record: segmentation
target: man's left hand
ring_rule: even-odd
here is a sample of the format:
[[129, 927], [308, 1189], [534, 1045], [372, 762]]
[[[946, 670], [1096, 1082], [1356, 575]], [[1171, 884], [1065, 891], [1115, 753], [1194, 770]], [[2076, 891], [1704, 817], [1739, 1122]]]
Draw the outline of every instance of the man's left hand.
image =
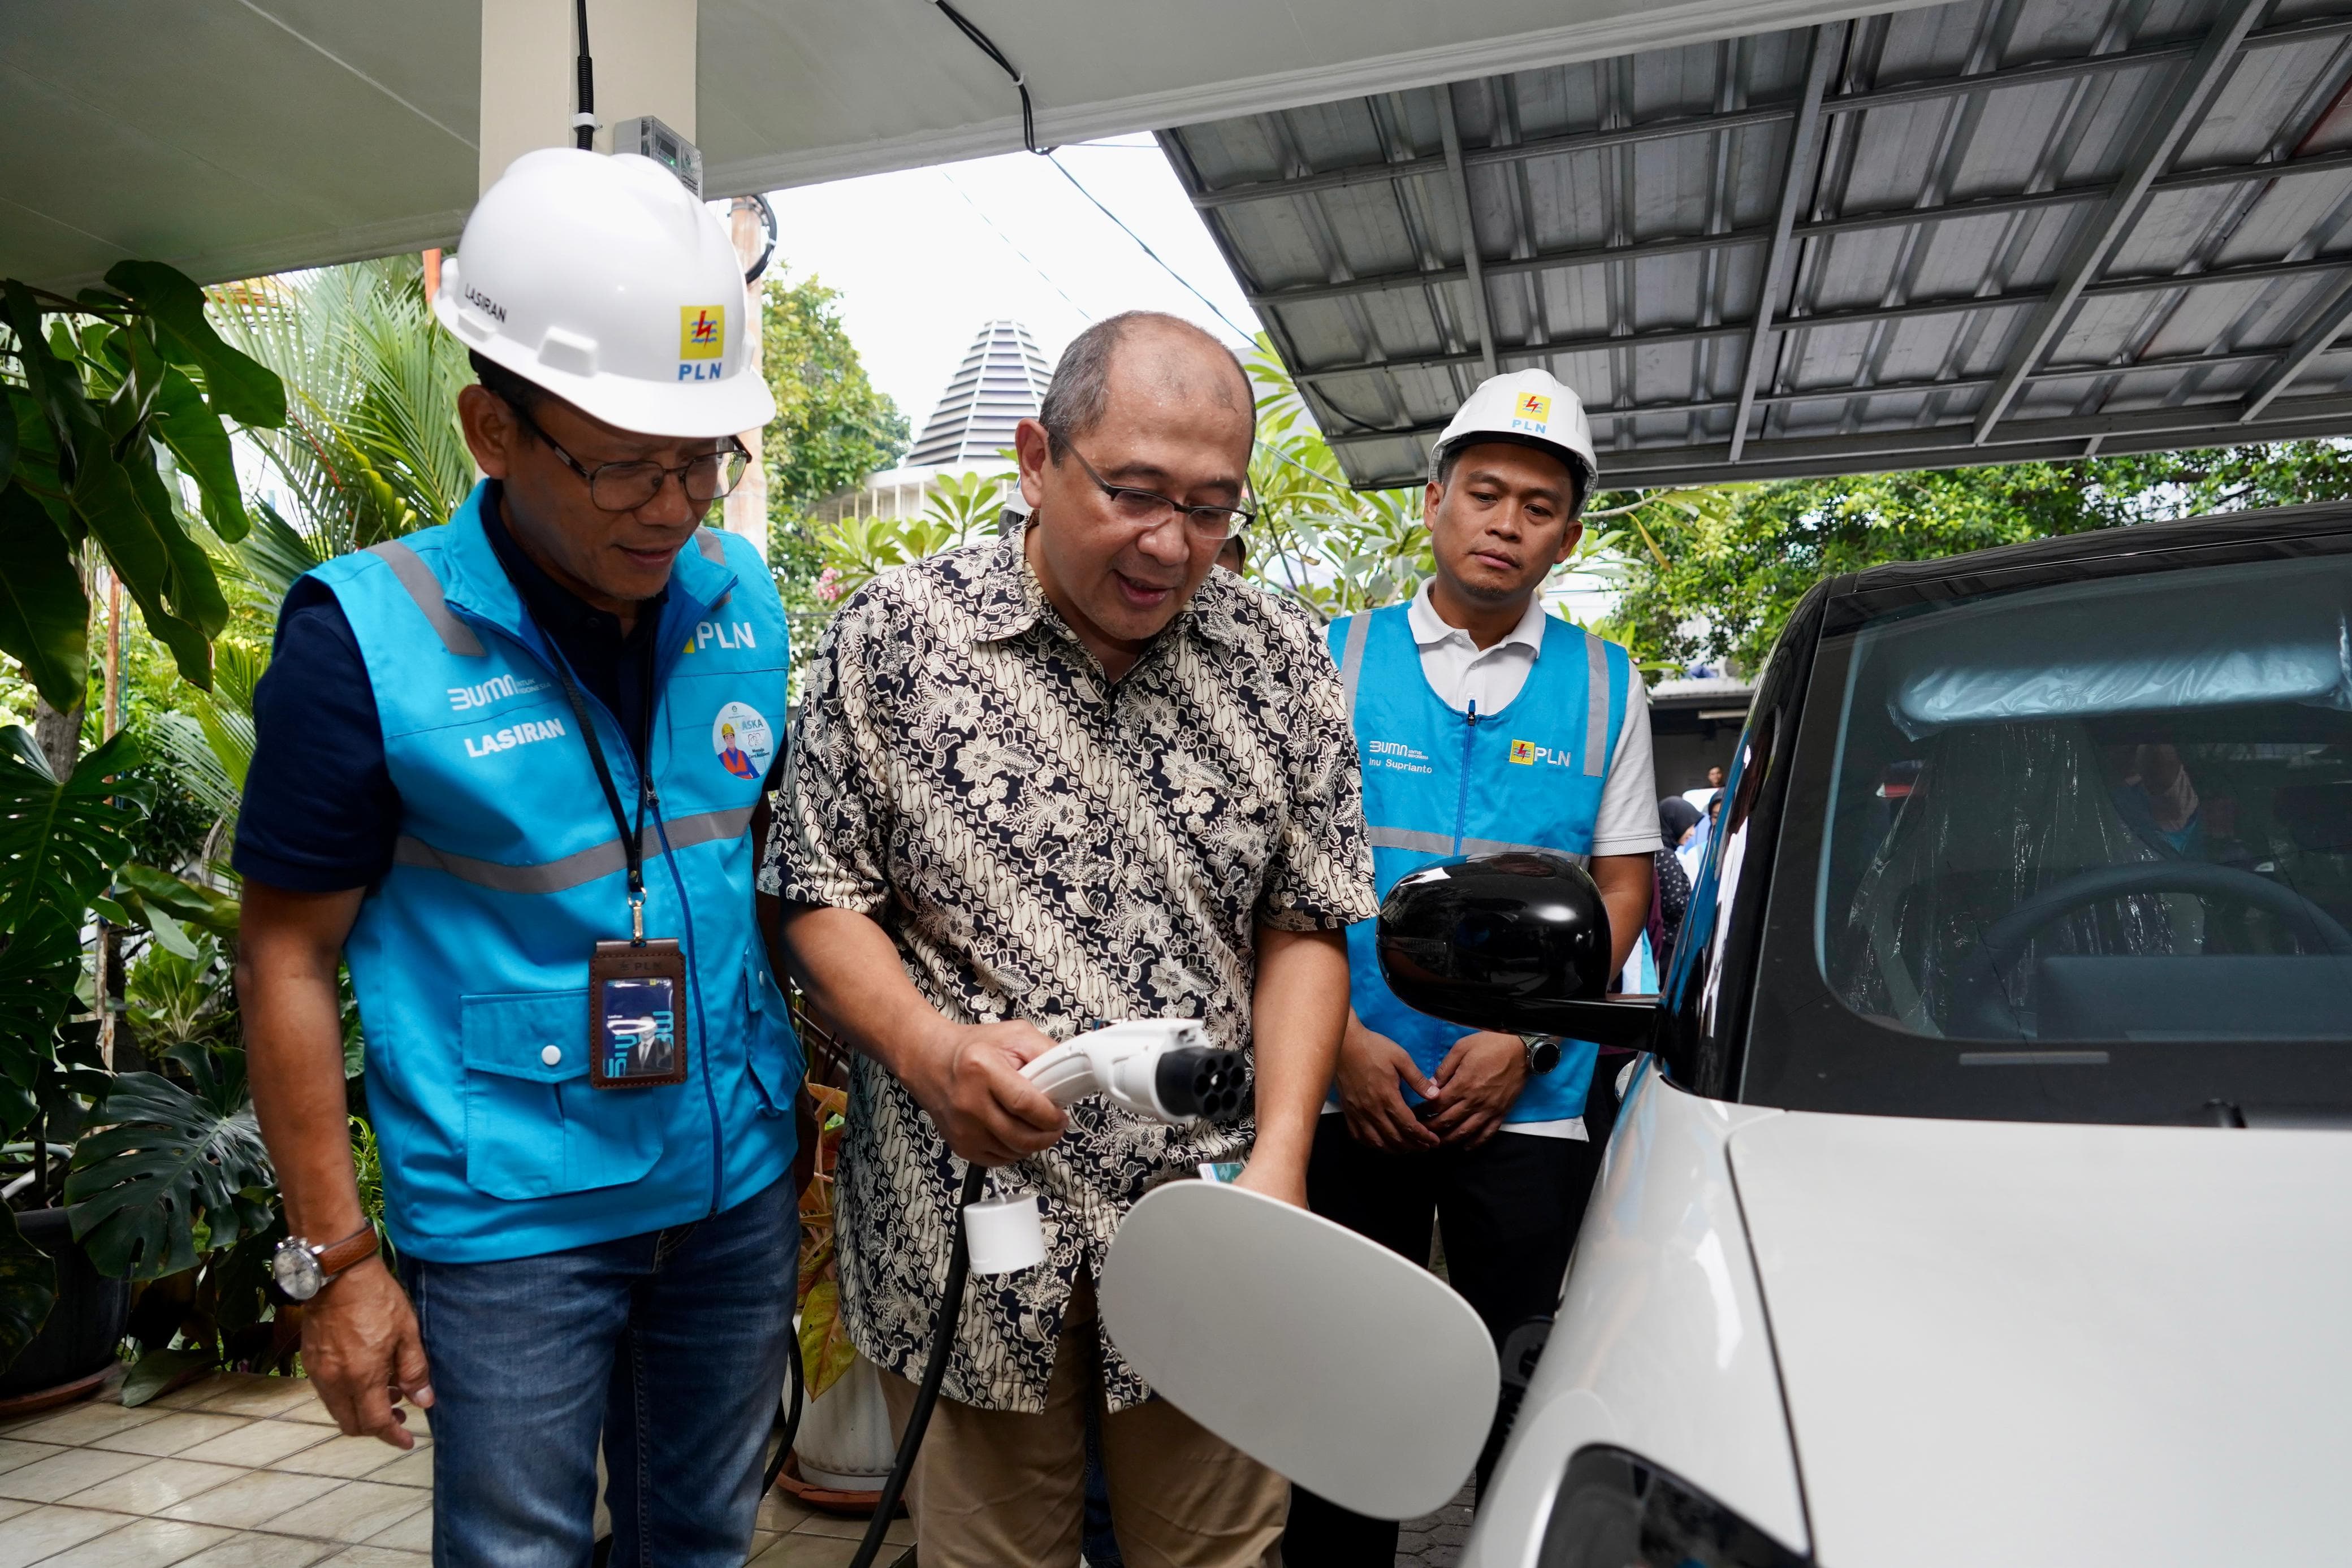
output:
[[1524, 1041], [1517, 1035], [1484, 1031], [1464, 1037], [1454, 1044], [1435, 1071], [1438, 1111], [1427, 1124], [1444, 1145], [1468, 1148], [1480, 1146], [1502, 1128], [1504, 1117], [1526, 1083], [1528, 1075]]

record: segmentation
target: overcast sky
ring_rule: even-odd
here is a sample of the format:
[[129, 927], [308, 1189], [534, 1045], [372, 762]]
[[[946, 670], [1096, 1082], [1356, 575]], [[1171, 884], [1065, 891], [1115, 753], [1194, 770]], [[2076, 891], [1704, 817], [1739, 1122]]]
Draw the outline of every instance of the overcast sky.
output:
[[[1239, 335], [1083, 196], [1049, 160], [1023, 152], [772, 193], [781, 235], [779, 249], [794, 281], [813, 274], [842, 294], [841, 317], [875, 383], [895, 399], [918, 433], [982, 324], [1010, 316], [1027, 326], [1050, 364], [1087, 323], [1130, 308], [1162, 309], [1199, 322], [1238, 346]], [[1146, 136], [1063, 147], [1055, 156], [1079, 182], [1234, 321], [1255, 331], [1257, 322], [1156, 144]]]

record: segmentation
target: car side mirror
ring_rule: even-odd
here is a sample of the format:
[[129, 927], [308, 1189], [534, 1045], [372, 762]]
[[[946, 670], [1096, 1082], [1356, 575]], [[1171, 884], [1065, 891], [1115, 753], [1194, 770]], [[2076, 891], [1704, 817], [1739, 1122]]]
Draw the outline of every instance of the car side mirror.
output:
[[1654, 1002], [1604, 1000], [1612, 968], [1611, 925], [1606, 906], [1591, 875], [1565, 856], [1530, 850], [1441, 862], [1412, 872], [1393, 884], [1380, 910], [1377, 951], [1383, 977], [1396, 996], [1416, 1010], [1472, 1029], [1551, 1035], [1611, 1046], [1647, 1049], [1660, 1011]]

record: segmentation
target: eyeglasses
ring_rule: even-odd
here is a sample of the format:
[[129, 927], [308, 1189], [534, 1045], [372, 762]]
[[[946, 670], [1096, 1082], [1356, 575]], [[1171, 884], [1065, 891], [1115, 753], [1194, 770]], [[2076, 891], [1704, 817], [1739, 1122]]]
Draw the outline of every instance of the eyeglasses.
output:
[[1160, 526], [1171, 515], [1181, 515], [1193, 537], [1203, 542], [1222, 541], [1244, 529], [1256, 515], [1253, 509], [1214, 506], [1189, 506], [1155, 491], [1110, 484], [1068, 442], [1062, 445], [1109, 499], [1119, 520], [1146, 530]]
[[667, 478], [677, 477], [688, 501], [703, 506], [728, 496], [740, 483], [750, 461], [749, 453], [731, 436], [728, 448], [692, 458], [686, 464], [673, 468], [650, 460], [607, 463], [589, 469], [551, 438], [522, 408], [509, 404], [519, 423], [556, 455], [559, 460], [587, 483], [592, 501], [602, 509], [615, 512], [633, 511], [652, 502], [660, 492]]

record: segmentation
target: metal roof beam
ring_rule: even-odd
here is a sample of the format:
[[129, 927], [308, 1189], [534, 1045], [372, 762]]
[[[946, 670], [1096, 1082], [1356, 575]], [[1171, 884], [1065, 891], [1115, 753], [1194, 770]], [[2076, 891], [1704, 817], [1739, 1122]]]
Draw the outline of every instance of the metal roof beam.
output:
[[1461, 236], [1465, 274], [1473, 296], [1474, 315], [1480, 340], [1479, 356], [1485, 376], [1493, 377], [1497, 371], [1497, 344], [1474, 217], [1467, 178], [1450, 85], [1436, 89], [1439, 122], [1448, 175], [1448, 183]]
[[[1793, 237], [1802, 240], [2028, 212], [2112, 199], [2119, 186], [2103, 183], [2060, 188], [2031, 194], [1978, 197], [1937, 205], [1864, 212], [1796, 225]], [[1753, 226], [1711, 235], [1665, 237], [1617, 247], [1590, 247], [1483, 263], [1488, 277], [1689, 254], [1713, 248], [1766, 244], [1774, 231]], [[2158, 192], [2313, 174], [2340, 174], [2352, 171], [2352, 152], [2338, 152], [2289, 161], [2207, 168], [2163, 176], [2150, 187]], [[1318, 284], [1248, 294], [1252, 304], [1260, 308], [1465, 281], [1466, 269], [1451, 267], [1423, 272], [1378, 274], [1337, 284]]]
[[[2208, 403], [2124, 413], [2010, 422], [1987, 444], [1975, 444], [1967, 426], [1953, 426], [1754, 442], [1741, 465], [1727, 462], [1727, 446], [1638, 448], [1604, 455], [1604, 481], [1612, 488], [1677, 486], [1726, 481], [1812, 476], [2041, 460], [2072, 460], [2094, 455], [2168, 450], [2183, 446], [2183, 434], [2223, 438], [2212, 423], [2218, 406]], [[2283, 412], [2226, 433], [2232, 441], [2276, 441], [2339, 435], [2352, 421], [2352, 395], [2293, 400]], [[1377, 488], [1418, 482], [1417, 476], [1378, 479], [1359, 488]]]
[[[1971, 391], [1991, 386], [1997, 378], [1987, 375], [1887, 382], [1875, 385], [1802, 388], [1759, 394], [1752, 400], [1755, 406], [1857, 400], [1883, 396]], [[2039, 382], [2193, 369], [2210, 369], [2274, 361], [2285, 350], [2271, 348], [2217, 354], [2184, 354], [2159, 357], [2125, 364], [2076, 364], [2045, 367], [2031, 379]], [[1615, 408], [1587, 407], [1587, 417], [1595, 423], [1653, 416], [1730, 411], [1739, 406], [1738, 399], [1721, 398], [1690, 402], [1669, 402]], [[1360, 444], [1384, 440], [1433, 435], [1444, 429], [1444, 422], [1428, 422], [1404, 427], [1359, 431], [1326, 437], [1330, 445]]]
[[2270, 371], [2248, 390], [2238, 418], [2242, 424], [2259, 420], [2272, 402], [2315, 361], [2330, 350], [2352, 316], [2352, 276], [2346, 277], [2312, 324]]
[[1784, 168], [1781, 195], [1748, 343], [1742, 385], [1729, 441], [1729, 461], [1737, 463], [1744, 447], [1771, 333], [1772, 315], [1787, 285], [1798, 244], [1793, 235], [1799, 214], [1808, 206], [1818, 178], [1823, 124], [1822, 106], [1830, 80], [1843, 57], [1850, 23], [1842, 21], [1816, 26], [1811, 41], [1807, 77], [1790, 141]]
[[[2083, 289], [2084, 298], [2169, 289], [2279, 280], [2339, 271], [2351, 259], [2339, 253], [2296, 261], [2253, 263], [2191, 274], [2158, 275], [2104, 279]], [[2047, 291], [2033, 288], [2007, 294], [1929, 299], [1889, 307], [1867, 307], [1783, 319], [1772, 326], [1776, 333], [2033, 306], [2046, 300]], [[1746, 322], [1733, 321], [1707, 327], [1675, 327], [1618, 336], [1597, 336], [1498, 350], [1498, 363], [1537, 363], [1556, 357], [1627, 348], [1649, 348], [1740, 335], [1749, 330]], [[1479, 355], [1465, 353], [1419, 356], [1404, 361], [1370, 361], [1311, 368], [1297, 372], [1301, 382], [1317, 382], [1357, 374], [1475, 362]], [[2053, 368], [2048, 374], [2082, 373], [2085, 367]]]
[[2234, 66], [2247, 34], [2270, 0], [2230, 0], [2158, 107], [2114, 190], [2077, 239], [2054, 284], [2020, 335], [2009, 364], [1978, 411], [1972, 434], [1977, 444], [1986, 442], [2065, 324], [2084, 291], [2126, 233], [2159, 173], [2199, 125]]
[[[2189, 59], [2195, 52], [2194, 45], [2178, 43], [2120, 50], [2107, 55], [2032, 63], [1981, 73], [1882, 87], [1827, 99], [1826, 113], [1843, 114]], [[1465, 149], [1462, 157], [1468, 167], [1560, 155], [1788, 120], [1797, 113], [1797, 105], [1780, 103], [1727, 113], [1675, 117], [1614, 129], [1564, 133], [1503, 146]], [[1255, 181], [1192, 192], [1192, 204], [1202, 210], [1390, 181], [1445, 175], [1449, 164], [1443, 155], [1345, 167], [1287, 179]], [[2263, 29], [2243, 39], [2245, 48], [2297, 43], [2352, 31], [2352, 16], [2329, 16]]]

